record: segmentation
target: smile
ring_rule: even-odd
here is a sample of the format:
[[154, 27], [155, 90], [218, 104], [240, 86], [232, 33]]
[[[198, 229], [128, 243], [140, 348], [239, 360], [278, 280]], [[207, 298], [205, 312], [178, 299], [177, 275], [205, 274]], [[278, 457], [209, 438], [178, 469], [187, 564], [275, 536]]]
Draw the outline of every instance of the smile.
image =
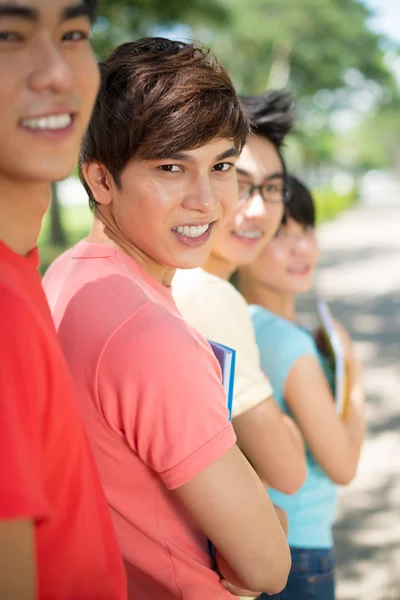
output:
[[205, 234], [209, 228], [210, 224], [198, 226], [189, 226], [187, 225], [174, 227], [173, 230], [185, 237], [192, 238], [197, 238]]
[[61, 114], [59, 115], [52, 115], [44, 117], [34, 118], [30, 118], [22, 120], [22, 126], [28, 129], [35, 130], [60, 130], [65, 129], [72, 124], [72, 114]]
[[309, 266], [305, 266], [303, 267], [289, 268], [288, 271], [290, 274], [297, 275], [307, 275], [310, 271], [311, 270]]
[[239, 237], [250, 239], [258, 239], [262, 237], [263, 236], [263, 232], [259, 230], [247, 231], [234, 230], [232, 233], [236, 236]]

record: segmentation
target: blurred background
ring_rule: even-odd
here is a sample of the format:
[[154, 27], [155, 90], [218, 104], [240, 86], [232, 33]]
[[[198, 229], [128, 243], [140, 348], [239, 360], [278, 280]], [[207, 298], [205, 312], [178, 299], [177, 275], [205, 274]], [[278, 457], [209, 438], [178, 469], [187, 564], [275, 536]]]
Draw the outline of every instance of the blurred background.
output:
[[[119, 43], [147, 35], [156, 35], [185, 40], [196, 38], [213, 49], [242, 94], [254, 94], [269, 88], [289, 88], [294, 94], [297, 114], [296, 131], [287, 142], [286, 153], [290, 170], [305, 180], [313, 189], [317, 205], [322, 258], [314, 292], [328, 301], [336, 318], [343, 322], [355, 341], [356, 349], [364, 364], [368, 398], [367, 407], [368, 434], [356, 479], [341, 491], [338, 517], [335, 529], [337, 565], [338, 600], [400, 600], [400, 176], [400, 0], [102, 0], [93, 38], [96, 53], [100, 59]], [[75, 176], [55, 186], [51, 211], [45, 221], [40, 242], [43, 271], [60, 252], [86, 235], [91, 222], [86, 196]], [[306, 324], [312, 324], [315, 299], [311, 297], [301, 302], [300, 309]]]

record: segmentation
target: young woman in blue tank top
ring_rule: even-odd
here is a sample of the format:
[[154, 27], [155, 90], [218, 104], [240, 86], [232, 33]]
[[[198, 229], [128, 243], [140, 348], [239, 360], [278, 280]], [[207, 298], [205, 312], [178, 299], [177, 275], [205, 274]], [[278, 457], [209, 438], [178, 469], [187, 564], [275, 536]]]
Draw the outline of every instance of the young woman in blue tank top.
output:
[[315, 211], [312, 196], [305, 186], [294, 177], [288, 177], [291, 196], [283, 222], [275, 237], [254, 264], [239, 271], [238, 276], [239, 289], [249, 302], [263, 368], [272, 383], [275, 397], [281, 408], [296, 421], [304, 437], [307, 447], [308, 477], [298, 492], [290, 496], [272, 489], [268, 490], [272, 501], [287, 512], [289, 523], [288, 538], [292, 556], [292, 567], [286, 588], [279, 594], [272, 596], [263, 595], [259, 598], [287, 600], [333, 600], [335, 596], [334, 587], [334, 564], [332, 530], [336, 506], [337, 486], [348, 484], [355, 475], [364, 433], [364, 394], [360, 364], [355, 357], [350, 337], [340, 324], [336, 324], [343, 346], [350, 377], [350, 403], [344, 419], [339, 418], [335, 408], [332, 376], [325, 356], [318, 346], [314, 334], [297, 324], [295, 305], [296, 295], [307, 292], [310, 288], [319, 253], [315, 232]]

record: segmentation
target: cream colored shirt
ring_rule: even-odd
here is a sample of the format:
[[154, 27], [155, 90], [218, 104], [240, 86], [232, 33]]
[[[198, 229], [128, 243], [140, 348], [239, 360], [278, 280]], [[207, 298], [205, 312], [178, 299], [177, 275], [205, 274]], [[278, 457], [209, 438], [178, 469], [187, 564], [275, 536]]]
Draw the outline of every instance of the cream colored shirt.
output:
[[177, 271], [173, 281], [173, 297], [184, 319], [208, 339], [223, 344], [236, 350], [236, 364], [233, 409], [233, 417], [240, 415], [272, 395], [273, 391], [268, 380], [260, 367], [260, 360], [253, 327], [248, 311], [248, 306], [242, 295], [230, 283], [199, 268], [194, 269]]

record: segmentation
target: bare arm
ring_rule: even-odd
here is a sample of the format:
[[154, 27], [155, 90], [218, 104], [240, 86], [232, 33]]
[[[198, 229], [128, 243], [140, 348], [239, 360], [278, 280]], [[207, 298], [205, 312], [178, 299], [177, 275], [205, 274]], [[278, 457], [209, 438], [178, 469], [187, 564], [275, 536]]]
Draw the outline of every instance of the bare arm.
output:
[[33, 523], [29, 520], [18, 520], [14, 519], [7, 521], [0, 521], [0, 598], [10, 600], [34, 600], [36, 597], [35, 589], [36, 585], [34, 535]]
[[216, 547], [219, 567], [224, 578], [238, 587], [270, 593], [278, 593], [285, 586], [291, 563], [290, 554], [285, 535], [269, 498], [256, 474], [238, 448], [234, 446], [216, 461], [189, 482], [174, 491], [184, 504], [200, 527]]
[[302, 437], [297, 427], [292, 420], [281, 412], [272, 396], [264, 401], [233, 419], [233, 424], [237, 438], [239, 447], [253, 466], [260, 478], [274, 488], [288, 494], [293, 494], [301, 487], [306, 477], [306, 462]]
[[348, 484], [355, 475], [364, 436], [364, 391], [360, 364], [354, 356], [349, 356], [348, 361], [350, 369], [350, 403], [344, 420], [337, 414], [334, 399], [324, 374], [317, 360], [313, 357], [307, 355], [299, 358], [292, 367], [285, 385], [285, 398], [314, 456], [331, 480], [342, 485]]

